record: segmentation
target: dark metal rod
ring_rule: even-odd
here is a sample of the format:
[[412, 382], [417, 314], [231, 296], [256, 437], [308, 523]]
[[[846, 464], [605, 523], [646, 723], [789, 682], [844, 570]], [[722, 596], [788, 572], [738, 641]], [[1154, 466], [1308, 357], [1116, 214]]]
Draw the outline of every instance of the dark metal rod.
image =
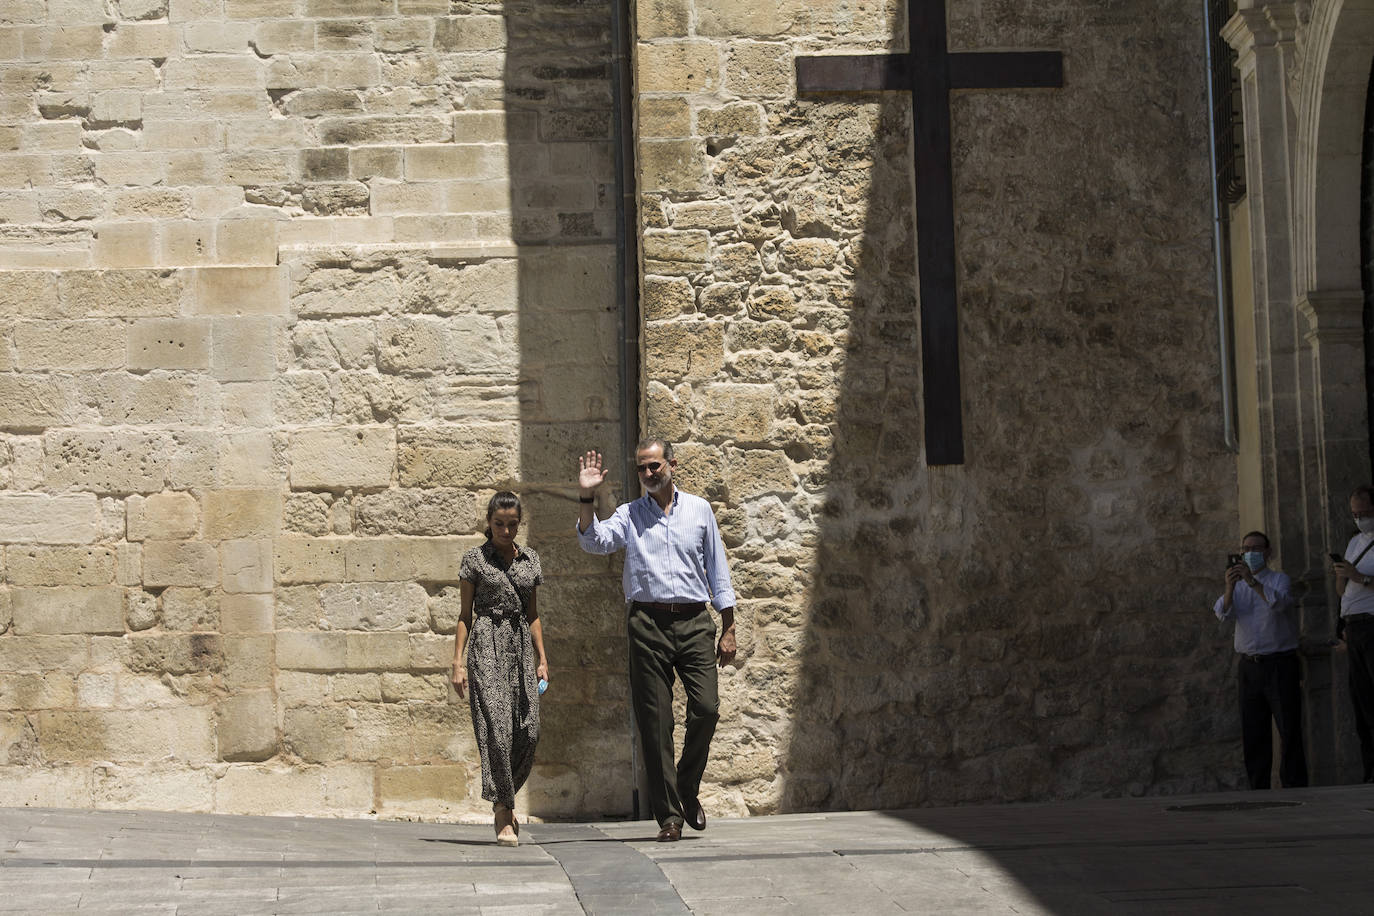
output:
[[1218, 183], [1218, 128], [1216, 111], [1213, 45], [1215, 27], [1208, 0], [1202, 0], [1204, 28], [1208, 119], [1213, 217], [1214, 268], [1216, 283], [1221, 406], [1224, 444], [1230, 451], [1239, 451], [1236, 392], [1232, 293], [1230, 278], [1230, 242], [1228, 205], [1223, 201]]

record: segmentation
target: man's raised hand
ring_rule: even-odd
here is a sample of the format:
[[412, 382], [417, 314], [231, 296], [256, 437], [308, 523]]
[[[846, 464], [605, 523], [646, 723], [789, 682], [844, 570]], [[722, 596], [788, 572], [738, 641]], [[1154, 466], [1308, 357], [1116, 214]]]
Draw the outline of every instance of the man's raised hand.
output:
[[593, 493], [601, 484], [607, 475], [607, 471], [602, 465], [602, 457], [600, 453], [595, 451], [589, 451], [578, 460], [580, 465], [578, 481], [579, 487], [587, 494]]

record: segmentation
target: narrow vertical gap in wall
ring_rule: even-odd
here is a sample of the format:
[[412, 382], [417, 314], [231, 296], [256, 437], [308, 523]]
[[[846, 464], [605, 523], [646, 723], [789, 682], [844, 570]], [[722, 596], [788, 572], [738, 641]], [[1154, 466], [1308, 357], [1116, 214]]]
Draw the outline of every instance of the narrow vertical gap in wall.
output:
[[[1364, 297], [1363, 316], [1366, 392], [1370, 417], [1374, 417], [1374, 69], [1372, 69], [1366, 95], [1362, 149], [1361, 176], [1360, 239], [1361, 283]], [[1374, 457], [1374, 424], [1369, 424], [1370, 454]], [[1373, 465], [1367, 479], [1374, 479]]]
[[[634, 30], [630, 0], [613, 0], [611, 5], [612, 23], [611, 43], [612, 129], [615, 181], [616, 294], [620, 400], [619, 405], [623, 463], [622, 474], [626, 483], [624, 499], [633, 499], [637, 476], [634, 468], [635, 448], [640, 432], [639, 416], [641, 387], [638, 237], [639, 222], [635, 173], [634, 91], [632, 57]], [[637, 820], [641, 817], [639, 742], [632, 711], [626, 710], [632, 774], [631, 817]]]
[[[634, 481], [634, 447], [639, 438], [640, 378], [640, 319], [638, 306], [639, 278], [637, 237], [638, 227], [637, 190], [634, 169], [634, 91], [632, 61], [633, 38], [631, 6], [629, 0], [615, 0], [612, 4], [612, 137], [616, 183], [615, 229], [616, 233], [618, 330], [620, 349], [620, 413], [626, 480]], [[633, 496], [627, 487], [626, 499]]]

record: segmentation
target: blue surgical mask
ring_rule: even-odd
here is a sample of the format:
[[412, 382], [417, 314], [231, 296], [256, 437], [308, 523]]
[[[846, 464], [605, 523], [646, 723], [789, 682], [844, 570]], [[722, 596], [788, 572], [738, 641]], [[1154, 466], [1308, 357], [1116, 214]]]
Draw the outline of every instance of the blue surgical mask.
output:
[[1258, 571], [1263, 567], [1265, 562], [1263, 551], [1248, 551], [1242, 554], [1245, 563], [1252, 572]]
[[1356, 520], [1357, 526], [1362, 533], [1369, 534], [1374, 533], [1374, 516], [1365, 516]]

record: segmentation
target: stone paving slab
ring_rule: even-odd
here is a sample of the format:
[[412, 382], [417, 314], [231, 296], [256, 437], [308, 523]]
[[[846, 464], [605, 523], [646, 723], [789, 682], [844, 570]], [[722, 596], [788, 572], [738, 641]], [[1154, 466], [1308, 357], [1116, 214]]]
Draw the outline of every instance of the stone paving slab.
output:
[[518, 849], [496, 847], [489, 826], [131, 812], [0, 808], [0, 913], [152, 916], [385, 913], [458, 916], [733, 914], [1210, 914], [1303, 912], [1304, 916], [1374, 912], [1374, 785], [1275, 792], [883, 812], [813, 814], [712, 821], [704, 833], [687, 832], [680, 844], [656, 844], [654, 825], [644, 822], [525, 825]]

